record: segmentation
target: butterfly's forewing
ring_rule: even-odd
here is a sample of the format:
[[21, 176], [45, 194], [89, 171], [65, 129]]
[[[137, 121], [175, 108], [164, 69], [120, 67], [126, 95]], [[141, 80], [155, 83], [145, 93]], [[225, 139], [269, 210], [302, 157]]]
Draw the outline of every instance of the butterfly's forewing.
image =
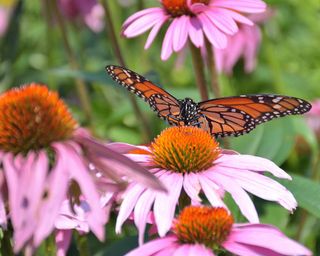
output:
[[199, 103], [200, 109], [204, 119], [201, 123], [201, 127], [207, 130], [216, 137], [233, 135], [236, 136], [249, 132], [259, 124], [281, 116], [290, 115], [302, 114], [309, 111], [311, 108], [311, 104], [301, 99], [287, 96], [277, 95], [241, 95], [243, 96], [222, 98], [205, 101]]
[[123, 67], [111, 65], [106, 67], [106, 71], [112, 78], [114, 80], [138, 96], [142, 98], [147, 102], [148, 102], [151, 108], [158, 113], [159, 117], [160, 117], [166, 120], [171, 124], [177, 124], [177, 118], [180, 113], [180, 108], [178, 100], [170, 94], [142, 76], [130, 70]]

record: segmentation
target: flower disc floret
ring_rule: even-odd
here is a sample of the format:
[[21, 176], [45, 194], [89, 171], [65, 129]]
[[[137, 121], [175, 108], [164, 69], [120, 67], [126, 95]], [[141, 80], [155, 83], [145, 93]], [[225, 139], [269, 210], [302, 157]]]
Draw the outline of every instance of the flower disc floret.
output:
[[179, 239], [180, 243], [197, 244], [203, 244], [207, 247], [214, 249], [217, 249], [228, 237], [231, 231], [233, 223], [233, 218], [226, 209], [221, 207], [215, 208], [204, 206], [191, 206], [183, 209], [176, 221], [173, 229]]
[[37, 150], [49, 146], [52, 142], [64, 140], [70, 138], [78, 123], [73, 118], [64, 102], [61, 100], [56, 92], [49, 91], [46, 86], [33, 83], [33, 84], [23, 86], [19, 88], [12, 89], [0, 95], [0, 150], [15, 153], [26, 153], [31, 150]]
[[[189, 10], [187, 0], [163, 0], [162, 3], [163, 6], [166, 11], [173, 17], [178, 17], [184, 15], [192, 15], [192, 12]], [[201, 3], [207, 5], [211, 1], [207, 0], [192, 0], [191, 2], [192, 4], [197, 3]]]
[[210, 167], [215, 159], [219, 156], [220, 150], [218, 142], [208, 133], [200, 128], [192, 127], [170, 127], [162, 132], [151, 145], [151, 149], [153, 153], [153, 159], [156, 164], [165, 169], [171, 170], [180, 173], [200, 172]]

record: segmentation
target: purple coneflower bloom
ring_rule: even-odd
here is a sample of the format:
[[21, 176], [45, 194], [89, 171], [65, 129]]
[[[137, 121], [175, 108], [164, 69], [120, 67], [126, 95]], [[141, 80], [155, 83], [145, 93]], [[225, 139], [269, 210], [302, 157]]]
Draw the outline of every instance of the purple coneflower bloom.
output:
[[[56, 92], [49, 91], [47, 87], [39, 84], [31, 84], [18, 88], [14, 88], [0, 95], [0, 164], [2, 169], [0, 179], [0, 222], [3, 227], [7, 224], [7, 217], [11, 220], [14, 233], [14, 251], [19, 252], [25, 244], [36, 248], [52, 231], [64, 201], [69, 200], [74, 207], [81, 202], [85, 202], [85, 218], [91, 231], [100, 239], [104, 239], [104, 225], [108, 218], [99, 200], [108, 193], [121, 188], [122, 178], [124, 176], [139, 180], [145, 185], [158, 189], [162, 187], [154, 177], [140, 166], [122, 155], [113, 151], [103, 144], [92, 138], [86, 130], [79, 128], [68, 109]], [[10, 215], [6, 216], [4, 205], [8, 205]], [[113, 167], [113, 162], [120, 162], [117, 166], [117, 171]]]
[[256, 65], [256, 57], [260, 46], [261, 40], [261, 32], [259, 26], [256, 24], [260, 24], [264, 22], [269, 19], [273, 12], [270, 8], [267, 12], [260, 14], [254, 14], [249, 16], [250, 20], [256, 23], [252, 26], [249, 26], [245, 24], [239, 24], [239, 31], [234, 35], [228, 37], [228, 44], [226, 48], [222, 49], [214, 48], [215, 61], [218, 72], [223, 72], [227, 74], [232, 74], [233, 68], [240, 58], [243, 57], [244, 61], [244, 69], [246, 73], [250, 73], [255, 69]]
[[220, 255], [219, 253], [226, 251], [239, 256], [298, 256], [296, 255], [307, 256], [312, 255], [311, 251], [295, 241], [287, 237], [279, 230], [271, 225], [255, 224], [235, 224], [231, 215], [223, 208], [214, 208], [202, 206], [190, 206], [183, 209], [179, 216], [175, 221], [170, 233], [165, 237], [152, 240], [132, 251], [126, 254], [126, 256], [160, 256], [164, 255], [168, 256], [201, 255], [209, 256]]
[[160, 237], [164, 236], [170, 228], [178, 201], [182, 194], [193, 203], [198, 203], [202, 201], [198, 194], [205, 195], [211, 205], [226, 207], [222, 199], [225, 191], [229, 192], [239, 207], [242, 213], [251, 223], [259, 223], [258, 215], [251, 199], [246, 191], [264, 199], [277, 202], [290, 211], [296, 208], [297, 203], [291, 192], [274, 180], [264, 175], [265, 172], [269, 172], [278, 178], [291, 179], [289, 175], [269, 160], [259, 157], [247, 155], [241, 155], [232, 151], [221, 150], [215, 140], [206, 132], [200, 128], [190, 127], [171, 127], [162, 132], [149, 147], [136, 147], [126, 144], [116, 143], [110, 146], [134, 160], [149, 169], [167, 188], [168, 194], [158, 193], [153, 190], [144, 188], [140, 184], [133, 182], [124, 193], [116, 225], [116, 231], [120, 233], [122, 224], [133, 212], [133, 218], [139, 232], [141, 244], [148, 216], [152, 208]]
[[162, 7], [149, 8], [138, 12], [128, 18], [123, 25], [123, 35], [129, 38], [137, 36], [151, 29], [149, 36], [145, 45], [145, 49], [149, 48], [160, 29], [167, 21], [171, 22], [166, 32], [162, 47], [161, 60], [167, 60], [173, 52], [179, 52], [185, 45], [188, 38], [198, 48], [204, 46], [205, 42], [205, 38], [215, 47], [220, 49], [227, 47], [227, 35], [234, 35], [238, 30], [238, 23], [253, 25], [252, 21], [241, 13], [247, 14], [264, 12], [266, 8], [266, 4], [260, 0], [161, 0]]
[[59, 6], [63, 12], [64, 16], [71, 20], [79, 19], [83, 21], [91, 30], [95, 32], [99, 32], [103, 29], [104, 25], [104, 21], [103, 20], [104, 16], [104, 12], [103, 7], [99, 4], [97, 0], [59, 0]]

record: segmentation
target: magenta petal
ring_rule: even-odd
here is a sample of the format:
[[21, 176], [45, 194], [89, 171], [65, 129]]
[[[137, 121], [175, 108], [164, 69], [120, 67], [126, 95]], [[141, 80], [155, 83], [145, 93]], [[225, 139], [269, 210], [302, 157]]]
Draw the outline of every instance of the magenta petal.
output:
[[228, 168], [221, 168], [217, 171], [224, 174], [222, 175], [226, 175], [233, 179], [243, 188], [251, 193], [260, 197], [264, 199], [272, 201], [276, 201], [288, 210], [292, 210], [296, 208], [297, 203], [291, 192], [283, 186], [277, 182], [266, 176], [245, 170], [237, 171], [231, 170]]
[[177, 52], [181, 50], [184, 46], [186, 43], [188, 37], [188, 33], [189, 17], [185, 15], [183, 15], [178, 18], [176, 18], [176, 25], [173, 37], [173, 50]]
[[29, 153], [25, 159], [25, 164], [21, 166], [20, 170], [15, 169], [12, 163], [12, 155], [8, 155], [4, 160], [4, 168], [9, 191], [9, 198], [11, 214], [11, 219], [14, 229], [15, 252], [18, 252], [22, 247], [31, 237], [36, 228], [38, 220], [38, 212], [43, 195], [46, 176], [48, 169], [48, 161], [45, 153], [40, 151], [37, 157], [34, 153]]
[[167, 21], [168, 18], [169, 17], [165, 16], [157, 22], [158, 23], [154, 25], [150, 32], [144, 47], [144, 49], [148, 49], [154, 40], [159, 31], [163, 24]]
[[248, 155], [222, 155], [222, 156], [218, 158], [215, 162], [216, 165], [227, 167], [230, 169], [244, 169], [259, 172], [263, 172], [267, 171], [274, 175], [274, 176], [291, 180], [292, 178], [284, 171], [271, 161], [267, 159], [260, 157]]
[[254, 23], [249, 19], [243, 15], [242, 15], [237, 12], [230, 10], [222, 8], [216, 8], [214, 9], [219, 10], [220, 13], [227, 17], [229, 16], [230, 17], [236, 21], [240, 23], [242, 23], [248, 25], [253, 25]]
[[241, 244], [243, 243], [238, 243], [232, 240], [229, 239], [223, 243], [222, 246], [227, 250], [231, 252], [236, 255], [241, 256], [260, 256], [264, 255], [273, 256], [282, 256], [284, 255], [274, 254], [262, 254], [258, 251], [251, 247], [247, 245]]
[[163, 41], [161, 53], [161, 59], [163, 60], [167, 60], [171, 55], [173, 51], [173, 39], [174, 35], [175, 27], [176, 20], [173, 20], [173, 21], [168, 28]]
[[89, 173], [89, 169], [86, 167], [84, 162], [73, 147], [69, 145], [66, 149], [69, 157], [68, 162], [68, 169], [71, 176], [78, 184], [80, 188], [83, 195], [88, 203], [89, 208], [88, 209], [88, 222], [90, 227], [92, 231], [100, 240], [104, 240], [104, 225], [106, 220], [104, 212], [100, 205], [100, 197], [97, 189], [94, 183], [93, 177]]
[[56, 232], [55, 239], [57, 249], [56, 256], [63, 256], [67, 255], [67, 253], [71, 240], [72, 234], [72, 230], [59, 230]]
[[[0, 227], [4, 229], [8, 228], [7, 227], [7, 219], [5, 207], [5, 204], [2, 193], [0, 193]], [[0, 169], [0, 191], [4, 190], [3, 189], [4, 181], [4, 173], [2, 169]], [[0, 164], [1, 162], [1, 152], [0, 154]]]
[[34, 238], [34, 242], [37, 247], [45, 237], [50, 234], [51, 231], [54, 226], [54, 223], [58, 215], [63, 201], [66, 197], [67, 189], [70, 177], [67, 171], [68, 165], [68, 155], [65, 149], [63, 144], [59, 144], [54, 145], [56, 152], [55, 160], [56, 159], [54, 168], [51, 170], [48, 179], [48, 191], [46, 199], [44, 201], [40, 211], [41, 215], [36, 232]]
[[[126, 172], [126, 176], [127, 176], [145, 185], [150, 188], [161, 191], [165, 191], [164, 186], [148, 171], [138, 164], [132, 161], [126, 157], [112, 150], [101, 143], [93, 139], [83, 136], [79, 136], [76, 138], [78, 142], [86, 147], [94, 154], [98, 157], [103, 158], [107, 161], [109, 159], [120, 163], [127, 166]], [[95, 159], [93, 157], [92, 161]]]
[[221, 7], [235, 10], [240, 12], [253, 13], [258, 13], [263, 12], [265, 11], [267, 6], [266, 5], [263, 1], [257, 0], [239, 0], [235, 1], [231, 0], [216, 0], [212, 2], [211, 6], [217, 7]]
[[176, 236], [170, 235], [172, 236], [167, 236], [163, 238], [156, 239], [145, 244], [141, 246], [126, 254], [125, 256], [129, 256], [156, 255], [157, 252], [162, 250], [167, 247], [171, 247], [174, 244], [178, 242], [178, 240]]
[[254, 205], [251, 199], [247, 193], [242, 189], [240, 185], [237, 184], [237, 182], [227, 176], [223, 175], [223, 173], [220, 174], [219, 172], [215, 171], [210, 172], [206, 171], [207, 175], [217, 183], [221, 185], [224, 189], [230, 193], [236, 203], [239, 207], [243, 215], [252, 223], [259, 223], [259, 219]]
[[188, 24], [189, 30], [189, 36], [191, 40], [192, 43], [198, 48], [203, 46], [204, 44], [204, 39], [201, 22], [195, 17], [191, 17], [189, 20], [189, 26]]
[[124, 199], [120, 207], [120, 209], [117, 217], [116, 226], [116, 232], [119, 233], [121, 232], [121, 227], [124, 222], [130, 215], [135, 206], [138, 199], [141, 194], [145, 189], [146, 188], [144, 188], [138, 184], [136, 185], [135, 185], [130, 188], [128, 188], [124, 195]]
[[206, 12], [207, 16], [215, 26], [225, 33], [231, 35], [235, 34], [238, 30], [238, 27], [236, 23], [229, 15], [225, 15], [218, 10], [220, 9], [213, 9], [211, 10]]
[[206, 36], [210, 42], [215, 47], [219, 49], [222, 49], [226, 47], [227, 45], [227, 39], [226, 35], [219, 30], [211, 21], [208, 17], [206, 13], [202, 13], [198, 15], [199, 20], [201, 21], [204, 32]]
[[201, 189], [201, 188], [200, 184], [198, 180], [198, 176], [192, 173], [190, 173], [184, 175], [183, 187], [185, 191], [190, 198], [191, 200], [200, 202], [202, 201], [200, 197], [199, 198], [199, 193]]
[[129, 25], [127, 27], [123, 32], [123, 35], [129, 38], [137, 36], [145, 32], [151, 28], [164, 18], [167, 17], [163, 15], [163, 13], [156, 14], [156, 15], [152, 13], [152, 14], [145, 15], [145, 16], [138, 19], [134, 21]]
[[183, 176], [181, 174], [173, 173], [167, 173], [160, 177], [160, 179], [166, 186], [168, 190], [168, 194], [162, 193], [157, 193], [154, 205], [154, 210], [155, 220], [158, 228], [158, 232], [160, 236], [164, 236], [170, 228], [172, 224], [177, 203], [181, 192], [183, 180]]
[[218, 193], [219, 186], [205, 176], [200, 174], [198, 175], [199, 179], [202, 189], [204, 193], [208, 199], [212, 206], [221, 207], [227, 208], [223, 201], [220, 197]]
[[230, 239], [236, 242], [244, 244], [252, 245], [258, 247], [266, 248], [280, 254], [287, 255], [311, 255], [312, 253], [306, 248], [295, 241], [287, 237], [280, 231], [276, 228], [270, 225], [242, 225], [241, 227], [233, 230], [230, 236]]
[[146, 190], [139, 198], [136, 205], [135, 204], [134, 213], [134, 220], [135, 224], [138, 228], [139, 234], [139, 245], [143, 244], [143, 242], [144, 234], [147, 222], [148, 215], [155, 198], [155, 192], [154, 192], [150, 190]]
[[145, 9], [134, 14], [129, 17], [124, 23], [122, 27], [123, 30], [127, 28], [131, 23], [137, 19], [142, 18], [143, 18], [144, 15], [152, 14], [153, 13], [157, 14], [159, 13], [163, 13], [163, 12], [162, 8], [154, 7], [156, 8], [151, 8]]

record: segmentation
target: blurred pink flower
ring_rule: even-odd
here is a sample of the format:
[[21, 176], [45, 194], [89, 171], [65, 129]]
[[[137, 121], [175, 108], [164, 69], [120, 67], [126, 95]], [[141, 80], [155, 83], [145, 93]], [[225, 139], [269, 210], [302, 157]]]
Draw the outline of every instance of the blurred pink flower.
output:
[[214, 53], [217, 71], [219, 72], [223, 72], [227, 74], [232, 74], [233, 68], [242, 56], [244, 60], [244, 68], [245, 72], [249, 73], [253, 71], [256, 66], [256, 58], [259, 48], [261, 41], [261, 32], [259, 26], [256, 24], [260, 24], [268, 20], [272, 16], [273, 12], [272, 10], [268, 9], [265, 13], [249, 15], [249, 19], [256, 23], [252, 26], [249, 26], [245, 24], [239, 24], [239, 31], [235, 34], [228, 37], [228, 44], [226, 48], [222, 49], [214, 47]]
[[137, 36], [151, 29], [149, 36], [145, 45], [145, 49], [149, 48], [162, 26], [167, 22], [171, 22], [166, 32], [162, 47], [161, 60], [167, 60], [173, 52], [178, 52], [184, 47], [189, 37], [192, 43], [198, 48], [204, 46], [204, 37], [206, 37], [212, 45], [219, 49], [227, 47], [227, 35], [233, 35], [238, 32], [238, 23], [253, 25], [253, 22], [241, 13], [257, 13], [264, 12], [266, 8], [266, 4], [260, 0], [161, 0], [162, 7], [149, 8], [138, 12], [128, 18], [123, 25], [122, 34], [129, 38]]
[[103, 7], [99, 4], [97, 0], [59, 0], [59, 5], [63, 13], [68, 19], [73, 20], [79, 19], [84, 21], [84, 22], [91, 30], [95, 32], [99, 32], [103, 29], [104, 25], [104, 21], [103, 20], [104, 16], [104, 12]]
[[0, 37], [2, 37], [5, 33], [7, 29], [9, 21], [10, 15], [10, 10], [7, 8], [5, 8], [0, 6]]
[[306, 248], [297, 242], [287, 237], [279, 230], [271, 225], [255, 224], [234, 224], [231, 216], [222, 208], [196, 207], [192, 206], [184, 208], [171, 230], [167, 236], [150, 241], [143, 245], [126, 254], [126, 256], [157, 256], [164, 255], [168, 256], [177, 255], [202, 255], [209, 256], [220, 255], [221, 250], [225, 250], [235, 255], [244, 256], [298, 256], [296, 255], [307, 256], [312, 255], [311, 251]]
[[[82, 210], [82, 216], [77, 216], [78, 220], [85, 219], [86, 225], [100, 240], [104, 239], [104, 225], [108, 219], [105, 208], [101, 203], [107, 192], [112, 193], [121, 189], [122, 177], [140, 180], [144, 185], [163, 190], [157, 179], [137, 164], [120, 154], [115, 152], [102, 143], [93, 138], [86, 130], [79, 128], [77, 123], [73, 118], [67, 107], [55, 92], [49, 91], [47, 87], [39, 84], [31, 84], [18, 88], [14, 88], [0, 95], [0, 164], [2, 168], [0, 179], [0, 222], [3, 227], [6, 223], [4, 204], [9, 205], [10, 218], [14, 232], [14, 250], [18, 253], [26, 243], [36, 247], [53, 231], [56, 220], [63, 209], [63, 202], [69, 199], [76, 210]], [[118, 161], [117, 170], [112, 166]], [[3, 193], [5, 185], [8, 193]], [[78, 201], [82, 203], [77, 207]]]
[[203, 130], [193, 127], [171, 127], [162, 132], [155, 140], [150, 147], [141, 146], [135, 147], [131, 145], [119, 143], [110, 144], [111, 148], [121, 153], [144, 166], [152, 173], [167, 187], [168, 193], [166, 194], [147, 189], [136, 182], [132, 182], [122, 196], [123, 200], [120, 207], [116, 225], [116, 232], [121, 232], [121, 227], [126, 219], [133, 213], [135, 224], [139, 231], [139, 240], [141, 244], [148, 216], [152, 208], [160, 236], [164, 236], [170, 227], [182, 189], [194, 204], [202, 201], [198, 193], [204, 194], [212, 206], [221, 206], [226, 207], [222, 199], [225, 191], [229, 192], [245, 217], [252, 223], [259, 222], [258, 215], [251, 199], [246, 191], [264, 199], [277, 202], [290, 211], [296, 208], [297, 203], [291, 192], [274, 180], [264, 175], [266, 171], [277, 177], [291, 180], [290, 176], [271, 161], [260, 157], [239, 154], [232, 151], [221, 150], [213, 138]]
[[320, 99], [319, 99], [312, 102], [312, 109], [305, 115], [307, 122], [309, 126], [314, 132], [319, 140], [320, 140]]

